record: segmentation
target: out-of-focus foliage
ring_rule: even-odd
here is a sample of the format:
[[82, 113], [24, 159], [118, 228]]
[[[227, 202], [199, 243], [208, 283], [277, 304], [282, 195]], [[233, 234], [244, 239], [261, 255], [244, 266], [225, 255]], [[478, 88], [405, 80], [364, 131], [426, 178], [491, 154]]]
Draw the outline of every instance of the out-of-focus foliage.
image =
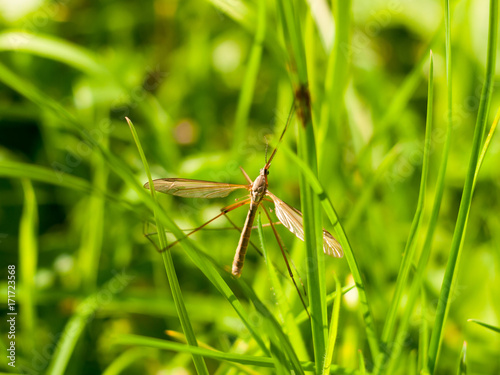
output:
[[[266, 142], [274, 144], [286, 121], [294, 93], [291, 46], [283, 44], [282, 19], [275, 1], [166, 0], [81, 2], [77, 1], [3, 1], [1, 5], [0, 56], [0, 247], [3, 320], [7, 315], [7, 265], [16, 265], [18, 316], [16, 331], [17, 369], [85, 374], [126, 372], [131, 374], [184, 373], [195, 372], [190, 353], [117, 345], [114, 339], [128, 333], [167, 340], [166, 330], [182, 332], [160, 255], [144, 236], [144, 223], [152, 220], [152, 213], [100, 150], [99, 146], [124, 163], [139, 184], [148, 180], [124, 116], [134, 121], [154, 177], [179, 177], [245, 184], [239, 165], [254, 179], [265, 162]], [[394, 291], [419, 192], [425, 130], [429, 48], [434, 56], [434, 126], [423, 230], [427, 225], [433, 202], [447, 119], [447, 98], [443, 1], [353, 1], [348, 38], [335, 46], [334, 2], [294, 1], [303, 32], [318, 156], [318, 177], [336, 209], [358, 261], [379, 335], [382, 331]], [[453, 130], [444, 197], [423, 285], [427, 304], [417, 304], [395, 373], [406, 374], [421, 368], [422, 329], [432, 329], [466, 174], [486, 64], [488, 21], [488, 1], [477, 0], [451, 2]], [[500, 373], [500, 335], [466, 321], [474, 318], [498, 327], [500, 319], [500, 172], [500, 141], [494, 136], [478, 178], [436, 373], [457, 373], [463, 341], [467, 341], [467, 371], [473, 374]], [[171, 251], [188, 314], [198, 340], [223, 352], [263, 355], [233, 308], [185, 254], [179, 245]], [[359, 349], [369, 372], [375, 364], [368, 346], [355, 288], [343, 296], [333, 362], [347, 371], [359, 370]], [[206, 200], [159, 196], [162, 207], [180, 228], [196, 228], [239, 197], [236, 193], [225, 199]], [[240, 234], [223, 218], [190, 237], [224, 268], [230, 266]], [[299, 209], [299, 169], [279, 150], [270, 168], [269, 187], [273, 193]], [[281, 323], [289, 317], [279, 315], [264, 258], [250, 247], [242, 277]], [[271, 229], [264, 226], [264, 237], [294, 317], [303, 313], [302, 305], [289, 278]], [[299, 276], [307, 274], [303, 243], [280, 226], [276, 226]], [[326, 263], [326, 293], [335, 292], [334, 271], [345, 287], [353, 284], [351, 272], [344, 259], [327, 258]], [[266, 3], [265, 28], [253, 91], [247, 78], [252, 59], [261, 3]], [[299, 324], [302, 343], [292, 342], [301, 362], [314, 359], [309, 321]], [[337, 47], [346, 63], [338, 93], [330, 68], [332, 52]], [[257, 327], [262, 318], [237, 285], [228, 281]], [[232, 363], [206, 358], [209, 373], [231, 373]], [[57, 345], [70, 336], [76, 338], [66, 366]], [[487, 126], [489, 130], [499, 104], [498, 69]], [[283, 142], [295, 149], [298, 122], [294, 121]], [[241, 227], [247, 212], [243, 207], [229, 215]], [[248, 373], [274, 373], [271, 369], [239, 364]], [[250, 93], [248, 113], [241, 109], [242, 93]], [[418, 236], [417, 263], [426, 230]], [[6, 331], [2, 328], [1, 346], [9, 347]], [[3, 355], [2, 371], [11, 371]], [[236, 122], [238, 109], [243, 120], [246, 126]], [[73, 122], [84, 127], [79, 134]]]

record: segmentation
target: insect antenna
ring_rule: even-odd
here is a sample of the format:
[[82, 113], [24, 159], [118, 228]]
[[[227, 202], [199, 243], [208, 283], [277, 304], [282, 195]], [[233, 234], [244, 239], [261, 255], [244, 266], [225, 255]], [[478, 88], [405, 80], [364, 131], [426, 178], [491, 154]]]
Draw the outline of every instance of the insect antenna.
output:
[[[290, 123], [292, 118], [295, 111], [295, 101], [294, 101], [290, 110], [285, 127], [282, 132], [275, 149], [273, 151], [268, 161], [266, 162], [265, 169], [269, 169], [271, 162], [274, 157], [287, 129]], [[266, 150], [266, 160], [267, 158], [267, 148]]]

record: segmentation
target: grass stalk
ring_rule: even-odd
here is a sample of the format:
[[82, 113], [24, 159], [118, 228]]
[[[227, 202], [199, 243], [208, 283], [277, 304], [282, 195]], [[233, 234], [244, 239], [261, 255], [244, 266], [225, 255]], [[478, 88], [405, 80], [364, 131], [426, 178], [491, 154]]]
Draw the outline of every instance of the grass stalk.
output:
[[336, 287], [336, 297], [334, 303], [332, 307], [332, 312], [328, 338], [326, 356], [322, 374], [327, 375], [330, 371], [335, 345], [336, 340], [338, 331], [338, 326], [340, 313], [341, 299], [341, 283], [336, 274], [334, 274], [335, 283]]
[[495, 332], [500, 333], [500, 327], [497, 327], [480, 321], [475, 319], [468, 319], [468, 322], [472, 322], [479, 325], [484, 327], [490, 330]]
[[365, 330], [373, 359], [380, 359], [380, 347], [376, 331], [375, 324], [366, 292], [363, 279], [356, 258], [348, 240], [346, 233], [340, 221], [332, 203], [328, 195], [317, 178], [304, 161], [289, 149], [286, 145], [282, 145], [281, 149], [294, 163], [306, 177], [307, 182], [311, 187], [316, 195], [320, 200], [324, 210], [334, 228], [336, 236], [342, 247], [358, 291], [363, 316], [365, 323]]
[[[97, 291], [89, 296], [78, 305], [76, 311], [66, 324], [64, 329], [60, 336], [59, 342], [55, 346], [55, 350], [48, 368], [46, 374], [53, 375], [66, 374], [67, 367], [76, 345], [85, 328], [88, 321], [92, 317], [103, 302], [101, 291]], [[115, 288], [108, 288], [104, 291], [107, 296], [113, 293], [119, 291]]]
[[[181, 325], [189, 345], [193, 346], [197, 346], [197, 341], [184, 301], [178, 280], [170, 251], [162, 251], [162, 256], [168, 280]], [[140, 154], [142, 162], [148, 178], [151, 195], [157, 206], [154, 211], [156, 226], [158, 230], [159, 243], [161, 249], [167, 248], [167, 241], [164, 227], [162, 223], [158, 218], [158, 210], [161, 210], [157, 200], [156, 194], [149, 166], [134, 126], [130, 120], [126, 118], [128, 123], [138, 150]], [[204, 361], [203, 357], [197, 355], [193, 355], [193, 361], [198, 374], [208, 374], [208, 370]]]
[[403, 255], [403, 257], [397, 279], [395, 292], [389, 310], [382, 334], [382, 342], [389, 347], [389, 343], [393, 338], [396, 325], [396, 317], [403, 293], [406, 287], [407, 281], [412, 265], [417, 243], [417, 239], [423, 217], [423, 213], [426, 197], [427, 180], [428, 176], [431, 144], [431, 137], [433, 129], [433, 117], [434, 113], [433, 106], [433, 94], [434, 90], [433, 77], [433, 58], [431, 51], [430, 59], [426, 124], [426, 130], [420, 186], [416, 210], [413, 219]]
[[37, 240], [38, 222], [38, 210], [36, 197], [31, 180], [21, 179], [24, 195], [24, 205], [20, 223], [19, 234], [19, 270], [17, 274], [20, 278], [22, 289], [20, 296], [22, 312], [22, 318], [21, 321], [24, 340], [25, 350], [30, 352], [34, 349], [35, 341], [36, 314], [35, 299], [35, 277], [38, 259], [38, 244]]
[[287, 330], [288, 335], [299, 357], [303, 359], [308, 358], [307, 350], [304, 344], [304, 341], [297, 325], [297, 321], [294, 317], [290, 306], [287, 300], [287, 298], [280, 282], [273, 263], [269, 256], [262, 227], [261, 216], [257, 215], [257, 229], [261, 245], [261, 247], [266, 263], [271, 287], [283, 322]]
[[[327, 330], [326, 295], [324, 261], [322, 250], [321, 214], [319, 210], [319, 200], [313, 193], [307, 182], [303, 172], [300, 177], [300, 193], [307, 257], [307, 280], [314, 352], [314, 358], [317, 374], [322, 371], [325, 355]], [[292, 59], [297, 71], [291, 76], [295, 86], [295, 102], [300, 125], [298, 144], [299, 155], [305, 162], [315, 175], [317, 174], [317, 164], [316, 147], [311, 109], [310, 94], [308, 84], [305, 50], [298, 13], [293, 2], [283, 0], [278, 2], [278, 6], [281, 11], [285, 38], [291, 45]]]
[[452, 242], [450, 254], [448, 260], [439, 298], [429, 349], [429, 368], [431, 373], [435, 373], [440, 348], [443, 337], [443, 332], [450, 306], [450, 297], [453, 291], [456, 278], [458, 265], [460, 260], [461, 250], [466, 230], [466, 225], [471, 206], [473, 191], [474, 177], [480, 154], [481, 141], [485, 128], [492, 95], [496, 55], [498, 20], [498, 0], [490, 0], [488, 40], [485, 81], [481, 94], [478, 114], [477, 118], [468, 170], [466, 176], [457, 220]]
[[[98, 193], [94, 193], [88, 198], [87, 219], [82, 232], [82, 237], [79, 257], [82, 277], [82, 283], [85, 290], [92, 292], [96, 290], [100, 258], [102, 247], [104, 222], [105, 208], [105, 197]], [[108, 170], [106, 165], [100, 162], [100, 157], [93, 157], [94, 174], [92, 182], [96, 192], [101, 191], [107, 191], [106, 187], [108, 175]]]
[[241, 160], [242, 156], [240, 152], [242, 144], [243, 144], [247, 133], [248, 119], [250, 109], [261, 62], [263, 46], [263, 42], [265, 38], [266, 30], [266, 0], [259, 0], [257, 4], [257, 20], [256, 31], [245, 74], [239, 96], [238, 104], [236, 112], [234, 128], [234, 136], [232, 149], [233, 157], [237, 161]]
[[349, 76], [350, 52], [351, 54], [349, 39], [350, 40], [352, 4], [351, 0], [341, 0], [335, 2], [333, 9], [333, 16], [335, 20], [335, 36], [333, 48], [329, 55], [324, 87], [324, 92], [325, 98], [321, 104], [321, 112], [318, 127], [317, 137], [319, 168], [320, 171], [340, 170], [340, 168], [336, 167], [331, 164], [333, 160], [338, 160], [339, 152], [335, 149], [326, 147], [327, 140], [331, 138], [336, 139], [340, 129], [341, 121], [345, 113], [345, 103], [344, 95], [347, 88]]

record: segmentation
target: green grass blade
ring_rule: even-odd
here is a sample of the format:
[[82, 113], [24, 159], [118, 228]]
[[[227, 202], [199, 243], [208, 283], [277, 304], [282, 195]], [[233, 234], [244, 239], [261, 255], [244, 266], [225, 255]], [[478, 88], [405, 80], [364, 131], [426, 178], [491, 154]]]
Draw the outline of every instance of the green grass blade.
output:
[[133, 348], [125, 351], [119, 356], [103, 371], [102, 375], [118, 375], [122, 373], [128, 367], [132, 365], [137, 362], [143, 361], [143, 360], [148, 358], [153, 357], [151, 350], [144, 348], [140, 347], [138, 348]]
[[[262, 357], [231, 353], [226, 353], [214, 350], [207, 349], [196, 346], [191, 346], [154, 338], [144, 337], [136, 335], [122, 335], [115, 338], [115, 343], [125, 345], [136, 345], [152, 347], [164, 350], [172, 350], [178, 352], [185, 352], [205, 357], [223, 361], [228, 361], [245, 365], [252, 365], [267, 368], [274, 367], [274, 362], [272, 358], [268, 357]], [[311, 367], [309, 364], [309, 370]]]
[[294, 372], [298, 374], [303, 374], [304, 371], [295, 351], [292, 346], [289, 337], [284, 333], [282, 324], [279, 323], [263, 303], [258, 298], [252, 289], [242, 280], [238, 278], [238, 284], [247, 297], [251, 300], [257, 311], [264, 319], [266, 331], [271, 343], [273, 355], [282, 358], [287, 358], [289, 365]]
[[[105, 210], [105, 198], [102, 194], [94, 193], [88, 198], [87, 213], [87, 219], [82, 234], [82, 238], [78, 263], [81, 268], [83, 285], [86, 291], [94, 291], [97, 286], [97, 281], [103, 238], [103, 234]], [[93, 158], [94, 173], [93, 180], [94, 191], [107, 191], [108, 170], [106, 165], [100, 162], [100, 155], [95, 155], [99, 158]]]
[[457, 375], [467, 375], [466, 357], [467, 347], [467, 343], [464, 341], [460, 356], [460, 359], [458, 368]]
[[421, 295], [420, 301], [421, 311], [421, 322], [419, 332], [419, 349], [418, 354], [419, 356], [418, 361], [418, 365], [419, 373], [424, 374], [428, 374], [427, 361], [428, 356], [429, 336], [429, 330], [427, 316], [428, 311], [427, 306], [427, 298], [424, 286], [423, 288], [422, 286], [420, 295]]
[[[297, 315], [295, 319], [297, 324], [298, 324], [305, 321], [309, 319], [309, 316], [308, 316], [306, 311], [302, 311]], [[328, 297], [326, 299], [327, 306], [331, 304], [336, 300], [337, 296], [337, 291], [335, 291], [326, 296]], [[347, 286], [343, 288], [342, 288], [341, 292], [342, 296], [348, 292], [357, 287], [354, 285], [350, 285], [352, 286]]]
[[[422, 77], [422, 69], [427, 59], [427, 53], [422, 53], [419, 60], [414, 66], [411, 72], [407, 75], [389, 104], [388, 103], [387, 109], [376, 127], [376, 130], [359, 152], [359, 157], [360, 162], [369, 155], [371, 149], [372, 151], [376, 143], [387, 131], [390, 127], [398, 123], [398, 119], [401, 118], [401, 114], [414, 94], [420, 84]], [[436, 43], [441, 43], [441, 36], [444, 23], [442, 23], [435, 33], [432, 39], [425, 48], [421, 49], [425, 51], [431, 50]]]
[[351, 17], [352, 19], [352, 2], [349, 0], [334, 1], [335, 37], [333, 48], [328, 57], [328, 63], [324, 86], [324, 99], [321, 104], [321, 112], [318, 127], [317, 139], [320, 171], [339, 170], [338, 166], [333, 165], [333, 160], [338, 160], [340, 154], [336, 148], [327, 147], [327, 143], [328, 139], [338, 139], [337, 135], [340, 131], [339, 127], [343, 124], [346, 116], [345, 109], [345, 93], [349, 81], [350, 47]]
[[24, 194], [24, 202], [19, 231], [19, 268], [18, 275], [22, 289], [20, 296], [22, 315], [21, 324], [26, 350], [30, 351], [34, 349], [35, 344], [36, 310], [34, 298], [36, 293], [35, 284], [35, 277], [38, 259], [38, 243], [37, 239], [38, 225], [38, 213], [37, 202], [34, 190], [31, 181], [23, 178], [21, 181]]
[[3, 160], [0, 164], [0, 177], [21, 178], [26, 178], [71, 189], [90, 194], [95, 191], [93, 186], [87, 181], [75, 176], [67, 175], [63, 178], [59, 179], [56, 171], [42, 166], [32, 165], [26, 163]]
[[[181, 325], [189, 345], [193, 346], [197, 346], [197, 341], [184, 301], [170, 251], [162, 251], [162, 256], [168, 280]], [[158, 230], [160, 247], [161, 249], [165, 249], [167, 245], [165, 230], [162, 223], [158, 218], [157, 212], [161, 209], [158, 204], [150, 169], [140, 142], [133, 124], [127, 117], [126, 119], [130, 128], [148, 178], [151, 194], [157, 206], [154, 212], [156, 222], [156, 226]], [[203, 357], [197, 355], [193, 355], [193, 361], [198, 374], [208, 374], [208, 370], [204, 361]]]
[[295, 65], [297, 77], [297, 84], [302, 85], [307, 85], [308, 80], [307, 76], [307, 72], [304, 43], [299, 18], [299, 13], [296, 8], [298, 4], [290, 1], [278, 0], [278, 7], [282, 17], [282, 25], [286, 41], [290, 44], [291, 48], [293, 65]]
[[[332, 48], [332, 44], [334, 32], [334, 24], [328, 2], [325, 0], [307, 0], [308, 6], [312, 17], [317, 28], [320, 39], [323, 45], [324, 50], [328, 51]], [[306, 42], [306, 49], [308, 46]]]
[[336, 297], [332, 309], [331, 321], [329, 329], [329, 334], [327, 344], [327, 348], [325, 361], [323, 371], [323, 375], [329, 374], [333, 356], [338, 330], [338, 325], [340, 312], [341, 300], [341, 285], [337, 275], [334, 274], [336, 289]]
[[[297, 325], [298, 323], [296, 319], [294, 319], [291, 309], [284, 291], [280, 282], [273, 263], [269, 256], [262, 227], [261, 216], [257, 215], [257, 229], [268, 272], [270, 282], [276, 302], [278, 308], [283, 322], [287, 329], [288, 335], [298, 357], [304, 359], [308, 359], [308, 353], [303, 338]], [[308, 316], [307, 315], [306, 311], [303, 312]]]
[[416, 241], [421, 225], [426, 197], [427, 180], [429, 168], [430, 153], [433, 127], [433, 118], [434, 114], [433, 105], [433, 94], [434, 90], [433, 77], [433, 58], [431, 51], [430, 59], [428, 93], [426, 123], [426, 130], [420, 186], [416, 210], [413, 219], [403, 255], [403, 257], [397, 279], [395, 292], [390, 306], [382, 335], [382, 342], [387, 346], [393, 339], [396, 323], [397, 314], [400, 304], [402, 296], [407, 284], [407, 280], [412, 266], [417, 243]]
[[[109, 296], [113, 296], [113, 294], [123, 289], [109, 286], [114, 283], [113, 279], [106, 283], [104, 288], [88, 297], [79, 304], [76, 311], [65, 326], [55, 350], [48, 368], [46, 374], [57, 375], [66, 373], [66, 369], [76, 345], [88, 321], [95, 313], [102, 303], [109, 300]], [[107, 296], [105, 300], [101, 297], [105, 294]]]
[[61, 39], [56, 38], [38, 33], [36, 34], [26, 32], [12, 31], [5, 31], [0, 34], [0, 51], [20, 51], [59, 61], [87, 73], [105, 76], [107, 72], [98, 61], [97, 57], [87, 50]]
[[354, 229], [361, 219], [363, 214], [369, 205], [373, 196], [376, 186], [377, 188], [378, 183], [388, 176], [388, 169], [394, 164], [401, 152], [401, 149], [397, 143], [386, 155], [378, 167], [371, 179], [368, 181], [359, 198], [356, 202], [346, 221], [345, 227], [347, 231]]
[[[302, 173], [300, 177], [300, 193], [306, 249], [308, 259], [307, 263], [307, 281], [314, 353], [314, 358], [317, 374], [322, 371], [325, 355], [327, 331], [326, 295], [324, 261], [322, 246], [321, 216], [318, 199], [313, 193], [306, 180], [306, 176]], [[282, 16], [282, 24], [286, 42], [291, 44], [291, 60], [296, 69], [291, 78], [295, 88], [295, 102], [300, 125], [298, 144], [299, 153], [301, 158], [312, 171], [317, 175], [317, 162], [316, 147], [312, 116], [303, 34], [301, 29], [297, 4], [286, 0], [282, 0], [277, 3]]]
[[[447, 77], [447, 106], [448, 112], [445, 140], [440, 163], [436, 185], [436, 191], [424, 243], [412, 285], [410, 293], [396, 338], [396, 342], [401, 342], [406, 334], [407, 326], [422, 287], [426, 268], [430, 256], [433, 239], [436, 228], [444, 192], [446, 174], [452, 135], [453, 126], [452, 115], [452, 90], [451, 67], [451, 32], [449, 19], [450, 15], [449, 3], [445, 3], [445, 10], [446, 55]], [[428, 359], [425, 357], [425, 363], [421, 364], [423, 374], [428, 372]], [[421, 343], [421, 347], [425, 348], [425, 353], [418, 353], [421, 355], [427, 355], [428, 351], [428, 347], [427, 343]], [[427, 340], [427, 337], [421, 338]], [[390, 354], [395, 357], [394, 353]]]
[[256, 32], [245, 74], [239, 97], [235, 120], [233, 146], [232, 151], [234, 159], [238, 161], [242, 159], [241, 147], [244, 142], [247, 132], [248, 118], [253, 96], [254, 94], [262, 56], [263, 42], [265, 38], [266, 28], [266, 6], [267, 2], [264, 0], [259, 0], [257, 4], [258, 10]]
[[500, 119], [500, 106], [499, 109], [498, 109], [491, 127], [483, 146], [478, 162], [476, 170], [474, 176], [473, 188], [474, 190], [476, 184], [478, 175], [484, 160], [486, 154], [488, 150], [491, 143], [491, 141], [496, 131], [498, 123], [499, 123]]
[[472, 322], [487, 328], [495, 332], [500, 333], [500, 327], [497, 327], [480, 321], [475, 319], [468, 319], [468, 322]]
[[497, 40], [498, 18], [498, 0], [491, 0], [490, 5], [487, 60], [486, 67], [486, 77], [481, 95], [470, 160], [466, 177], [450, 253], [441, 290], [436, 313], [436, 319], [433, 328], [429, 350], [429, 368], [431, 373], [435, 373], [436, 365], [443, 336], [443, 332], [450, 305], [450, 297], [454, 288], [457, 266], [460, 259], [460, 252], [465, 234], [467, 221], [470, 210], [473, 192], [474, 177], [479, 158], [482, 136], [485, 129], [493, 88]]
[[363, 375], [367, 374], [365, 362], [363, 354], [361, 350], [358, 350], [358, 357], [360, 373]]
[[365, 328], [368, 341], [372, 355], [375, 360], [380, 360], [380, 350], [378, 338], [376, 331], [375, 324], [368, 301], [363, 280], [354, 254], [342, 225], [328, 196], [318, 180], [314, 174], [304, 162], [285, 145], [282, 145], [280, 150], [286, 154], [301, 171], [306, 176], [307, 182], [311, 187], [320, 200], [324, 210], [333, 226], [335, 231], [336, 237], [339, 241], [342, 247], [358, 291], [363, 315], [366, 327]]

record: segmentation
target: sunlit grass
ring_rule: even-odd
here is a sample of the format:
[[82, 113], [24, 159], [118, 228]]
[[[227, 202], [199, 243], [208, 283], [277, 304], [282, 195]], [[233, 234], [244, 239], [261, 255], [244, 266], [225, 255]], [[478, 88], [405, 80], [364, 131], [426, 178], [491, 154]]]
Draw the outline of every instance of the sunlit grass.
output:
[[[9, 263], [17, 265], [19, 315], [16, 335], [18, 368], [29, 373], [35, 358], [46, 373], [152, 373], [182, 371], [189, 373], [329, 374], [498, 373], [498, 302], [490, 297], [498, 293], [498, 142], [494, 134], [500, 117], [500, 100], [494, 84], [498, 26], [498, 1], [491, 0], [486, 19], [479, 2], [422, 4], [418, 10], [406, 4], [306, 1], [190, 1], [185, 2], [92, 4], [53, 9], [44, 5], [16, 23], [5, 24], [0, 34], [0, 69], [2, 117], [0, 241], [4, 270]], [[250, 248], [241, 279], [233, 278], [228, 270], [239, 236], [236, 230], [201, 231], [161, 254], [141, 234], [144, 222], [155, 222], [160, 250], [172, 240], [185, 238], [183, 229], [196, 227], [242, 196], [208, 200], [161, 196], [142, 187], [156, 177], [178, 177], [244, 184], [239, 165], [254, 178], [273, 149], [292, 102], [297, 112], [270, 168], [269, 190], [304, 213], [305, 241], [299, 241], [281, 225], [276, 226], [298, 288], [292, 283], [265, 213], [257, 217], [252, 242], [264, 253], [262, 257]], [[345, 254], [341, 260], [323, 256], [322, 227], [339, 239]], [[228, 214], [239, 227], [244, 222], [245, 207]], [[220, 50], [227, 52], [233, 64], [221, 68]], [[11, 371], [4, 357], [1, 371]], [[43, 14], [47, 23], [33, 22]]]

